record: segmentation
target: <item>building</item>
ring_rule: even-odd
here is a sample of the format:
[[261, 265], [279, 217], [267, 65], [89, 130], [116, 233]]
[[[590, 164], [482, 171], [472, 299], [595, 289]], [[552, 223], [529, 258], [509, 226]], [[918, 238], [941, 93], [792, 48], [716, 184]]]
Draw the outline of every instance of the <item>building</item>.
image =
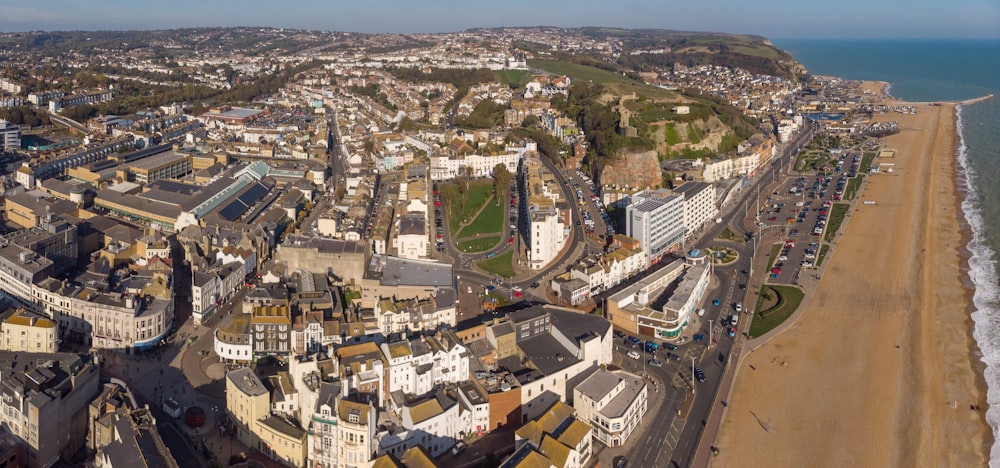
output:
[[245, 445], [249, 447], [258, 447], [258, 436], [254, 431], [256, 422], [270, 415], [270, 403], [268, 390], [254, 372], [250, 368], [244, 367], [226, 373], [226, 406], [229, 417], [235, 425], [237, 438]]
[[147, 408], [139, 408], [128, 388], [114, 383], [106, 383], [98, 397], [91, 401], [88, 409], [90, 424], [88, 428], [88, 448], [95, 452], [96, 464], [103, 467], [115, 467], [158, 466], [174, 468], [179, 466], [159, 436], [155, 419]]
[[205, 320], [213, 315], [216, 309], [220, 304], [221, 300], [220, 295], [220, 282], [218, 276], [212, 273], [207, 273], [200, 271], [194, 270], [191, 276], [192, 283], [191, 292], [192, 316], [194, 323], [199, 325]]
[[282, 359], [291, 352], [291, 318], [289, 305], [274, 305], [255, 307], [250, 322], [252, 333], [253, 352], [255, 358], [266, 356], [277, 356]]
[[96, 348], [115, 349], [126, 351], [150, 349], [158, 345], [170, 330], [173, 320], [173, 294], [169, 278], [165, 272], [155, 272], [150, 276], [132, 275], [121, 280], [113, 287], [105, 289], [79, 285], [55, 286], [51, 289], [37, 288], [33, 291], [44, 309], [59, 313], [51, 318], [58, 323], [63, 334], [84, 337], [88, 344]]
[[716, 202], [716, 190], [712, 184], [701, 182], [687, 182], [673, 190], [683, 195], [684, 225], [688, 236], [701, 229], [718, 217], [719, 211]]
[[525, 424], [515, 431], [515, 452], [501, 463], [500, 467], [505, 468], [550, 467], [581, 468], [590, 464], [592, 451], [592, 427], [574, 416], [574, 408], [562, 402], [556, 402], [537, 418]]
[[613, 372], [601, 367], [574, 388], [573, 406], [576, 410], [579, 419], [590, 424], [595, 439], [610, 447], [622, 446], [641, 422], [647, 408], [648, 387], [642, 378], [621, 370]]
[[398, 221], [398, 232], [394, 239], [397, 254], [400, 258], [415, 259], [426, 257], [428, 250], [428, 234], [426, 231], [426, 220], [424, 214], [407, 214], [400, 217]]
[[226, 323], [216, 329], [214, 340], [214, 348], [217, 355], [226, 362], [249, 362], [254, 359], [251, 326], [251, 314], [238, 314]]
[[172, 151], [166, 151], [159, 154], [149, 156], [125, 165], [124, 169], [128, 176], [129, 181], [141, 184], [147, 184], [156, 180], [180, 178], [192, 172], [192, 154], [176, 153]]
[[481, 155], [477, 154], [441, 156], [431, 156], [430, 177], [433, 181], [450, 180], [462, 174], [463, 170], [467, 172], [468, 176], [478, 178], [491, 177], [497, 164], [504, 164], [510, 173], [516, 173], [520, 162], [527, 151], [537, 151], [537, 146], [533, 143], [529, 143], [524, 146], [517, 146], [507, 145], [504, 152]]
[[366, 404], [345, 399], [341, 399], [338, 404], [337, 427], [338, 427], [337, 456], [340, 467], [357, 467], [368, 466], [369, 461], [373, 459], [375, 443], [376, 417], [376, 408], [370, 403]]
[[0, 119], [0, 153], [11, 152], [17, 151], [21, 149], [20, 131], [19, 127], [9, 122], [9, 121]]
[[[514, 335], [513, 349], [496, 348], [498, 357], [496, 367], [510, 373], [520, 387], [521, 423], [539, 416], [554, 403], [572, 398], [572, 382], [576, 376], [611, 362], [612, 350], [611, 324], [602, 317], [554, 306], [534, 306], [508, 314], [507, 326], [502, 322], [490, 328], [511, 327], [511, 333], [492, 332], [493, 335]], [[487, 336], [492, 335], [488, 327]]]
[[529, 264], [532, 269], [542, 269], [557, 257], [569, 236], [569, 209], [561, 201], [560, 190], [554, 180], [538, 159], [527, 159], [522, 166], [522, 175], [525, 197], [521, 204], [527, 222], [522, 224], [528, 229], [521, 237], [525, 239]]
[[456, 308], [453, 302], [439, 309], [435, 296], [424, 299], [395, 300], [391, 299], [383, 299], [376, 303], [374, 312], [383, 335], [387, 336], [397, 333], [407, 334], [428, 331], [433, 331], [443, 326], [456, 326]]
[[664, 339], [674, 339], [679, 336], [703, 299], [713, 270], [711, 264], [705, 262], [687, 263], [681, 258], [632, 284], [607, 299], [608, 318], [618, 327], [631, 333]]
[[633, 194], [629, 203], [626, 208], [626, 234], [639, 242], [642, 249], [648, 254], [651, 263], [656, 263], [662, 255], [674, 250], [679, 246], [687, 231], [684, 222], [684, 198], [682, 194], [675, 194], [665, 190], [658, 190], [653, 192], [645, 191]]
[[88, 406], [99, 390], [99, 371], [95, 363], [90, 360], [90, 356], [65, 353], [20, 353], [0, 352], [0, 423], [25, 444], [27, 456], [24, 465], [31, 468], [52, 466], [61, 459], [72, 460], [77, 452], [84, 447], [88, 424]]
[[52, 320], [23, 308], [10, 309], [2, 315], [3, 319], [0, 323], [0, 346], [4, 351], [17, 352], [54, 353], [58, 350], [59, 339], [56, 325]]
[[254, 422], [254, 431], [258, 442], [256, 448], [269, 457], [291, 467], [301, 467], [306, 465], [306, 450], [307, 446], [306, 433], [294, 423], [283, 417], [274, 415], [270, 415]]

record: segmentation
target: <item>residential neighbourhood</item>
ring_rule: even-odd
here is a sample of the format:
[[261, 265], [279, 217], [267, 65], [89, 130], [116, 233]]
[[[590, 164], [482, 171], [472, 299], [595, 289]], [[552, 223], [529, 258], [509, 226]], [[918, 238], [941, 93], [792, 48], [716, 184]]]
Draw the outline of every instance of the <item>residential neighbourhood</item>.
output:
[[[735, 338], [742, 304], [733, 288], [747, 289], [753, 241], [740, 222], [784, 205], [759, 192], [762, 183], [776, 182], [820, 126], [813, 114], [841, 109], [852, 117], [829, 124], [846, 149], [850, 135], [873, 131], [862, 115], [880, 112], [846, 82], [815, 81], [810, 84], [733, 65], [647, 65], [632, 75], [561, 60], [557, 53], [586, 53], [607, 60], [644, 60], [670, 52], [665, 44], [640, 46], [632, 39], [551, 28], [519, 28], [413, 35], [334, 33], [256, 28], [211, 28], [152, 35], [134, 48], [95, 39], [108, 49], [69, 45], [63, 65], [42, 61], [36, 50], [4, 51], [0, 80], [0, 149], [4, 195], [0, 231], [0, 362], [3, 399], [0, 458], [20, 456], [19, 466], [233, 466], [356, 467], [495, 466], [625, 467], [631, 446], [649, 447], [646, 434], [676, 425], [695, 431], [694, 394], [708, 395]], [[809, 210], [804, 204], [757, 228], [784, 232]], [[252, 52], [244, 36], [274, 45]], [[721, 363], [705, 381], [701, 361]], [[723, 317], [732, 324], [728, 343], [722, 334]], [[133, 109], [124, 97], [150, 99]], [[719, 298], [737, 305], [731, 319]], [[763, 210], [747, 200], [767, 198]]]

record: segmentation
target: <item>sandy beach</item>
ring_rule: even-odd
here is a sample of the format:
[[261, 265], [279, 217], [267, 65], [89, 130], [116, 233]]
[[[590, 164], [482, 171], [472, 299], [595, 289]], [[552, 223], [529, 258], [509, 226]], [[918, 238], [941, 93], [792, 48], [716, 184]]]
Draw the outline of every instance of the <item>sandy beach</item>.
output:
[[883, 81], [863, 81], [861, 85], [862, 91], [867, 91], [879, 96], [885, 97], [890, 83]]
[[971, 331], [972, 291], [964, 273], [968, 235], [956, 186], [955, 105], [920, 105], [917, 115], [888, 114], [876, 116], [879, 121], [896, 120], [903, 131], [886, 139], [885, 147], [896, 150], [895, 159], [881, 161], [895, 164], [894, 174], [872, 175], [860, 199], [876, 201], [876, 206], [858, 204], [848, 219], [821, 281], [794, 325], [751, 353], [742, 362], [717, 444], [721, 451], [711, 464], [718, 467], [891, 466], [986, 466], [993, 437], [985, 421], [986, 393]]

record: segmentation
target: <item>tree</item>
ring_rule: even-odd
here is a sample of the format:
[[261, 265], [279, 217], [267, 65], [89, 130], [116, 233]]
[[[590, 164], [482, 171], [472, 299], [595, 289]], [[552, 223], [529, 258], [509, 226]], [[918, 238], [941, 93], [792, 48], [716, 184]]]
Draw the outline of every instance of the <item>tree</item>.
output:
[[513, 179], [513, 175], [511, 174], [506, 165], [502, 163], [498, 163], [493, 169], [494, 191], [498, 203], [502, 202], [506, 197], [509, 190], [509, 187]]
[[534, 115], [527, 115], [523, 120], [520, 127], [526, 128], [538, 125], [539, 121], [538, 117]]
[[473, 176], [473, 170], [471, 166], [466, 165], [460, 167], [455, 179], [457, 183], [458, 181], [460, 191], [463, 195], [469, 188], [469, 184]]

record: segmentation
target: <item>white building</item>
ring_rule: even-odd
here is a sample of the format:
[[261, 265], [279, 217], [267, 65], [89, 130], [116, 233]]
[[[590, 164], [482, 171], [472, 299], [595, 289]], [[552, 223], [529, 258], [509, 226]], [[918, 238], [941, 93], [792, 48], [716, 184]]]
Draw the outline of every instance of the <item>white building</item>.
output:
[[523, 236], [527, 245], [529, 264], [532, 269], [543, 269], [557, 256], [564, 246], [569, 236], [569, 210], [564, 208], [557, 201], [562, 199], [554, 180], [538, 159], [525, 160], [522, 166], [522, 177], [524, 181], [526, 203], [521, 203], [526, 211], [523, 215], [527, 217], [527, 233]]
[[200, 324], [206, 319], [212, 316], [216, 309], [220, 300], [220, 285], [219, 278], [213, 273], [207, 273], [199, 271], [193, 271], [192, 276], [191, 299], [193, 320], [196, 325]]
[[632, 195], [630, 202], [626, 209], [626, 234], [639, 242], [642, 249], [647, 252], [651, 262], [655, 262], [662, 255], [675, 249], [683, 239], [686, 233], [684, 221], [684, 196], [664, 190], [658, 190], [654, 192], [645, 191]]
[[507, 166], [509, 172], [516, 173], [518, 166], [526, 151], [533, 151], [537, 149], [536, 144], [532, 143], [522, 147], [507, 146], [504, 152], [500, 153], [484, 155], [475, 154], [460, 156], [431, 156], [430, 177], [435, 181], [452, 179], [460, 175], [460, 168], [465, 167], [471, 168], [471, 177], [491, 177], [496, 164], [503, 164]]
[[[608, 317], [618, 327], [629, 332], [647, 334], [663, 339], [675, 339], [688, 324], [695, 311], [704, 298], [712, 272], [712, 265], [702, 260], [687, 264], [684, 259], [679, 259], [618, 292], [607, 299]], [[664, 304], [658, 309], [651, 306], [654, 302]], [[671, 297], [662, 297], [669, 293]]]
[[642, 378], [621, 370], [612, 372], [602, 367], [596, 371], [574, 388], [573, 406], [576, 410], [579, 419], [590, 424], [593, 429], [593, 437], [611, 448], [623, 445], [642, 420], [647, 408], [647, 399], [648, 387]]
[[340, 467], [363, 467], [368, 465], [376, 446], [375, 434], [376, 424], [376, 409], [372, 405], [341, 399], [338, 404], [338, 410], [337, 430], [338, 440], [335, 446], [337, 451], [337, 459]]
[[703, 168], [703, 181], [709, 183], [714, 183], [728, 178], [753, 174], [758, 169], [760, 162], [760, 155], [756, 152], [748, 152], [747, 154], [739, 155], [734, 157], [722, 159], [705, 160]]
[[719, 213], [716, 203], [716, 192], [715, 188], [712, 184], [700, 182], [688, 182], [673, 190], [677, 193], [683, 194], [684, 200], [684, 225], [689, 235], [695, 232], [716, 219]]
[[[574, 310], [550, 306], [535, 306], [508, 314], [515, 336], [516, 354], [499, 360], [497, 364], [511, 370], [521, 386], [521, 407], [523, 422], [539, 416], [554, 403], [567, 401], [572, 395], [572, 389], [567, 384], [578, 375], [610, 363], [612, 354], [612, 333], [610, 323], [602, 317], [582, 314]], [[523, 359], [531, 363], [533, 370], [519, 370], [524, 366], [518, 363]]]
[[397, 235], [393, 237], [394, 248], [396, 248], [398, 257], [412, 259], [421, 259], [427, 256], [429, 244], [425, 216], [421, 214], [407, 214], [399, 217], [397, 224]]
[[5, 120], [0, 119], [0, 153], [9, 152], [13, 152], [20, 149], [20, 131], [19, 127]]

